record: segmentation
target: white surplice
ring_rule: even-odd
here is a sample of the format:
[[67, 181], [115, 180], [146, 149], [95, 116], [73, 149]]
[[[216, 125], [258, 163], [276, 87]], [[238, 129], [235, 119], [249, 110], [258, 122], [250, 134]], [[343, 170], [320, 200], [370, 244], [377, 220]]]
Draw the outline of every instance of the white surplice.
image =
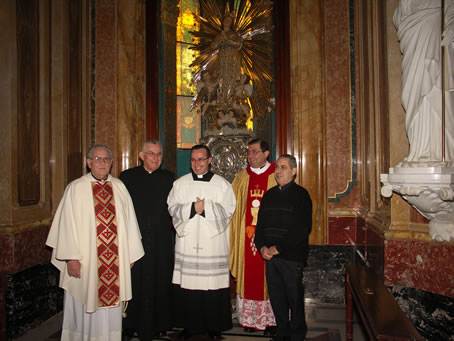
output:
[[[168, 197], [169, 211], [172, 217], [174, 226], [176, 230], [175, 265], [172, 283], [182, 286], [180, 288], [195, 290], [214, 290], [229, 287], [229, 270], [228, 266], [229, 254], [229, 223], [236, 206], [236, 200], [230, 183], [223, 178], [215, 174], [209, 181], [195, 181], [191, 173], [176, 180]], [[197, 197], [205, 200], [205, 207], [204, 216], [196, 214], [191, 218], [191, 208]]]

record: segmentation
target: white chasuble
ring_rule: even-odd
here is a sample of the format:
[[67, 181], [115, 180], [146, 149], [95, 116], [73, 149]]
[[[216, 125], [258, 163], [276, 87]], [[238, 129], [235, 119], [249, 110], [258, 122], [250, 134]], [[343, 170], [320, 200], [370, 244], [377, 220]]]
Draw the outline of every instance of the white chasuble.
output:
[[[46, 244], [53, 248], [51, 261], [60, 271], [60, 286], [68, 292], [78, 303], [82, 304], [86, 313], [93, 313], [99, 309], [99, 285], [98, 228], [105, 229], [104, 225], [99, 225], [99, 219], [95, 215], [95, 204], [91, 182], [95, 180], [89, 173], [68, 184], [53, 220]], [[102, 257], [107, 264], [111, 265], [112, 253], [117, 254], [116, 266], [111, 267], [104, 279], [105, 284], [113, 284], [108, 278], [114, 278], [110, 272], [117, 272], [118, 276], [114, 283], [120, 283], [109, 287], [111, 292], [118, 291], [117, 303], [130, 300], [132, 296], [130, 266], [144, 255], [139, 228], [137, 222], [131, 198], [125, 186], [120, 180], [109, 175], [106, 181], [111, 183], [111, 190], [114, 198], [115, 224], [109, 225], [111, 229], [116, 230], [116, 245], [105, 249]], [[68, 275], [66, 260], [80, 260], [81, 266], [81, 277], [77, 278]], [[108, 217], [113, 209], [112, 205], [109, 209], [100, 210], [104, 223], [111, 222]], [[102, 236], [107, 244], [111, 241], [108, 236], [112, 231]], [[104, 297], [107, 304], [111, 304], [111, 300], [107, 298], [109, 294]], [[106, 195], [109, 190], [105, 189], [101, 196]]]

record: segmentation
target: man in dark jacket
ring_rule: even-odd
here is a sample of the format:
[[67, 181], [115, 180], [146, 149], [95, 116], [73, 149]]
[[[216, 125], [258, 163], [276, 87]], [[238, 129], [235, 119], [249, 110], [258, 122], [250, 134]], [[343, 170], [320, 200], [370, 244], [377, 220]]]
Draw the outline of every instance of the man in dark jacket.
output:
[[294, 182], [297, 170], [296, 160], [292, 155], [285, 154], [280, 156], [276, 163], [275, 176], [278, 185], [266, 192], [262, 200], [258, 216], [258, 222], [254, 241], [257, 248], [266, 262], [266, 277], [271, 303], [277, 323], [277, 333], [273, 340], [284, 341], [303, 341], [307, 332], [307, 327], [305, 319], [303, 277], [303, 268], [306, 264], [308, 252], [308, 241], [312, 225], [312, 202], [309, 194], [305, 189]]
[[123, 325], [126, 336], [132, 336], [137, 334], [141, 341], [147, 341], [164, 336], [172, 324], [170, 307], [171, 289], [171, 283], [174, 259], [174, 230], [172, 226], [167, 204], [167, 197], [172, 187], [174, 179], [174, 174], [167, 170], [161, 168], [162, 156], [162, 148], [159, 141], [151, 140], [144, 143], [139, 156], [143, 162], [143, 165], [126, 170], [120, 174], [120, 178], [125, 184], [131, 196], [140, 229], [145, 255], [132, 269], [132, 280], [133, 298], [130, 302], [126, 312], [127, 316]]

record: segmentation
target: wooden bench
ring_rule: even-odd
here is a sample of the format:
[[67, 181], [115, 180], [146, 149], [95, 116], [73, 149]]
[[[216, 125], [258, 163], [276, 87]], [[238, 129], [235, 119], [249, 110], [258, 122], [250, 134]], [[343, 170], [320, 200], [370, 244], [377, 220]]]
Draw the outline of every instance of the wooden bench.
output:
[[347, 306], [346, 313], [346, 340], [349, 341], [353, 340], [352, 316], [353, 314], [353, 301], [358, 309], [360, 316], [369, 336], [370, 340], [425, 340], [418, 332], [401, 309], [383, 282], [383, 278], [377, 275], [372, 269], [360, 265], [348, 264], [346, 271], [346, 295]]

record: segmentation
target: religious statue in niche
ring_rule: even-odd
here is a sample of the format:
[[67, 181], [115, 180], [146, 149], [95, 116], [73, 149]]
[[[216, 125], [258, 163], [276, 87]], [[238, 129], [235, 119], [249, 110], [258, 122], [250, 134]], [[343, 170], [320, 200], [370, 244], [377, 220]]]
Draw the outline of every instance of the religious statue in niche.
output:
[[201, 116], [204, 128], [203, 135], [252, 135], [247, 125], [252, 116], [252, 103], [259, 98], [263, 102], [268, 103], [272, 107], [272, 101], [269, 97], [269, 88], [272, 81], [271, 70], [271, 14], [272, 6], [270, 0], [260, 0], [256, 1], [244, 0], [225, 1], [201, 0], [200, 5], [202, 15], [194, 15], [200, 26], [200, 30], [192, 33], [198, 42], [193, 48], [198, 51], [199, 55], [191, 65], [194, 69], [193, 83], [197, 84], [197, 93], [192, 100], [192, 110], [196, 110]]
[[381, 174], [381, 181], [384, 185], [381, 190], [383, 197], [391, 197], [394, 192], [398, 193], [423, 216], [430, 221], [429, 232], [432, 238], [437, 241], [450, 241], [454, 239], [454, 88], [454, 0], [400, 0], [392, 18], [398, 33], [398, 38], [403, 56], [402, 71], [402, 105], [406, 112], [405, 121], [406, 130], [410, 146], [409, 154], [386, 174]]
[[[409, 155], [397, 166], [404, 167], [434, 167], [438, 166], [449, 167], [454, 167], [454, 73], [453, 69], [454, 57], [454, 0], [445, 0], [444, 29], [441, 28], [442, 17], [440, 0], [401, 0], [394, 14], [393, 20], [398, 32], [398, 37], [403, 58], [402, 69], [402, 104], [406, 112], [406, 129], [410, 147]], [[445, 161], [442, 162], [442, 90], [445, 90], [445, 125], [444, 129], [445, 141]], [[445, 46], [445, 69], [443, 73], [442, 63], [441, 46]], [[441, 83], [444, 75], [445, 86]]]

